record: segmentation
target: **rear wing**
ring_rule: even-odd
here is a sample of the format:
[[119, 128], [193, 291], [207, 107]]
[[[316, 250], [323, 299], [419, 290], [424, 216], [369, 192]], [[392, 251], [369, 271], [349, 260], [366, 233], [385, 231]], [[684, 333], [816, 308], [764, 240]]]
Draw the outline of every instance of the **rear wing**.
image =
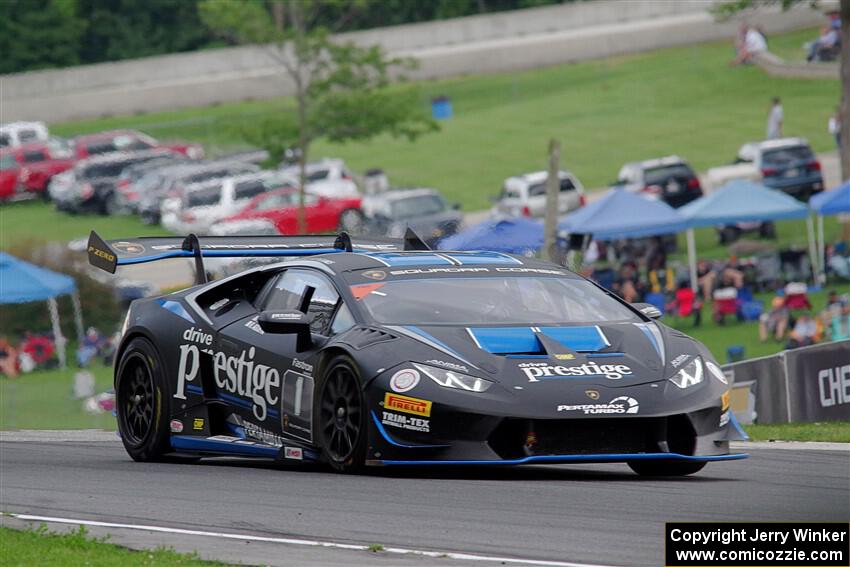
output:
[[427, 245], [414, 233], [409, 228], [403, 239], [361, 238], [352, 239], [347, 233], [343, 232], [335, 236], [198, 236], [191, 234], [186, 237], [142, 237], [118, 240], [104, 240], [94, 230], [90, 233], [87, 249], [90, 265], [114, 274], [118, 266], [137, 264], [172, 258], [195, 258], [199, 283], [205, 283], [203, 257], [253, 257], [302, 256], [344, 252], [368, 252], [416, 250], [428, 250]]

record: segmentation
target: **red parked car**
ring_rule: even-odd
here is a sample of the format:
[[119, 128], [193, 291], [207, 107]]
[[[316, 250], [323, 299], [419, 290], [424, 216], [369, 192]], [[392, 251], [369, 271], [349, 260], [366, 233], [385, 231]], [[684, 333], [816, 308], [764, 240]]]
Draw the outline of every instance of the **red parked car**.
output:
[[46, 195], [46, 189], [49, 181], [52, 177], [73, 167], [75, 161], [70, 151], [60, 144], [51, 141], [47, 143], [37, 142], [0, 150], [0, 199], [5, 200], [16, 197], [29, 196], [36, 194]]
[[[363, 227], [363, 216], [360, 210], [361, 197], [334, 199], [307, 193], [305, 197], [305, 214], [308, 233], [334, 232], [344, 230], [355, 233]], [[269, 219], [282, 235], [297, 235], [298, 190], [288, 187], [259, 195], [252, 200], [242, 211], [219, 222], [255, 219]]]
[[132, 151], [165, 148], [184, 155], [191, 159], [200, 159], [204, 157], [204, 150], [200, 145], [179, 142], [173, 143], [163, 143], [141, 132], [133, 130], [115, 130], [80, 136], [73, 139], [77, 159], [81, 159], [95, 155], [119, 151]]

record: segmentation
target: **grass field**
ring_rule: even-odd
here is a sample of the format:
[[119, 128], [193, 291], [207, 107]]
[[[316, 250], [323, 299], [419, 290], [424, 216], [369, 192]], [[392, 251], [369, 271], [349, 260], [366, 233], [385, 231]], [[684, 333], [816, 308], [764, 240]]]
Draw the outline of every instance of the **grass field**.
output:
[[85, 566], [92, 567], [144, 567], [163, 566], [206, 567], [223, 566], [225, 563], [201, 561], [196, 554], [178, 553], [170, 549], [160, 548], [150, 550], [136, 551], [108, 543], [108, 538], [95, 538], [90, 536], [84, 527], [72, 531], [52, 532], [42, 525], [36, 528], [21, 530], [0, 527], [0, 553], [4, 567], [28, 567], [36, 565], [47, 567]]
[[[74, 375], [78, 370], [74, 368], [63, 370], [40, 371], [20, 376], [14, 379], [0, 377], [0, 429], [83, 429], [92, 428], [115, 429], [115, 418], [110, 414], [90, 415], [83, 410], [83, 401], [71, 399]], [[103, 366], [95, 366], [90, 369], [96, 378], [95, 393], [100, 393], [112, 387], [112, 368]]]
[[[443, 130], [412, 143], [381, 137], [370, 142], [338, 145], [316, 143], [314, 155], [342, 156], [357, 170], [382, 166], [396, 184], [433, 186], [443, 190], [450, 200], [461, 202], [467, 211], [486, 208], [506, 176], [545, 168], [548, 138], [561, 139], [563, 166], [574, 171], [587, 187], [601, 187], [614, 180], [620, 166], [625, 162], [676, 153], [686, 158], [699, 170], [730, 162], [742, 142], [763, 138], [770, 97], [781, 95], [785, 110], [786, 134], [807, 136], [817, 151], [833, 150], [834, 142], [826, 131], [826, 122], [838, 99], [839, 81], [781, 79], [768, 76], [756, 67], [728, 67], [732, 54], [730, 41], [671, 49], [516, 73], [465, 77], [422, 83], [423, 107], [432, 96], [448, 95], [454, 106], [455, 117], [443, 123]], [[255, 120], [265, 114], [289, 111], [289, 99], [221, 104], [214, 107], [50, 125], [56, 134], [69, 135], [115, 127], [139, 127], [160, 138], [180, 138], [201, 142], [215, 151], [239, 143], [225, 124], [238, 120]], [[771, 46], [798, 46], [816, 32], [806, 30], [771, 38]]]
[[790, 441], [810, 441], [850, 443], [850, 421], [838, 421], [834, 422], [796, 423], [769, 425], [749, 425], [744, 427], [752, 441], [771, 441], [775, 440]]

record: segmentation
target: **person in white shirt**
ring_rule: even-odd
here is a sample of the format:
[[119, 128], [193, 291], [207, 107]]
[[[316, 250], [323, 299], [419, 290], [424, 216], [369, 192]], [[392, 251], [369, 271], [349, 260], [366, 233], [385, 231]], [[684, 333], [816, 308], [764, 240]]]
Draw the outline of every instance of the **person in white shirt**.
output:
[[784, 113], [779, 96], [772, 99], [772, 106], [768, 118], [766, 135], [766, 139], [774, 139], [782, 137], [782, 129], [784, 117]]
[[840, 107], [836, 107], [835, 113], [831, 115], [828, 122], [828, 131], [834, 138], [837, 146], [840, 151], [841, 147], [841, 130]]
[[737, 55], [735, 60], [730, 64], [735, 65], [752, 63], [753, 58], [759, 54], [767, 52], [767, 42], [765, 36], [757, 29], [746, 24], [742, 24], [736, 46]]

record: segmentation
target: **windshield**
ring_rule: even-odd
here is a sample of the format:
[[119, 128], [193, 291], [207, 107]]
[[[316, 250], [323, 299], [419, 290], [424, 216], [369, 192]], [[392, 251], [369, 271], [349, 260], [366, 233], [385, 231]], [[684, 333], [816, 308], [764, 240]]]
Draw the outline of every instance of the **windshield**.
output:
[[0, 156], [0, 170], [16, 169], [18, 165], [13, 155], [11, 153], [6, 155]]
[[434, 195], [422, 195], [424, 196], [409, 197], [393, 201], [391, 204], [391, 216], [394, 218], [407, 218], [440, 213], [445, 210], [445, 203], [441, 197]]
[[581, 279], [525, 277], [489, 277], [401, 280], [350, 286], [352, 294], [376, 321], [384, 324], [407, 325], [423, 325], [438, 324], [461, 325], [496, 324], [505, 325], [597, 323], [613, 321], [642, 321], [635, 313], [589, 282]]
[[189, 192], [186, 198], [186, 206], [190, 208], [192, 207], [207, 206], [218, 204], [221, 196], [222, 185], [217, 184], [209, 187], [194, 190]]
[[129, 165], [127, 161], [116, 161], [97, 164], [94, 164], [87, 166], [80, 176], [83, 179], [106, 178], [119, 176], [122, 170]]
[[794, 147], [790, 147], [774, 150], [764, 152], [762, 157], [763, 165], [770, 166], [780, 166], [792, 163], [804, 161], [812, 161], [815, 159], [810, 148], [805, 146], [798, 146]]
[[692, 170], [687, 165], [681, 164], [670, 165], [645, 170], [645, 185], [664, 185], [672, 179], [680, 179], [682, 178], [689, 179], [695, 176]]

